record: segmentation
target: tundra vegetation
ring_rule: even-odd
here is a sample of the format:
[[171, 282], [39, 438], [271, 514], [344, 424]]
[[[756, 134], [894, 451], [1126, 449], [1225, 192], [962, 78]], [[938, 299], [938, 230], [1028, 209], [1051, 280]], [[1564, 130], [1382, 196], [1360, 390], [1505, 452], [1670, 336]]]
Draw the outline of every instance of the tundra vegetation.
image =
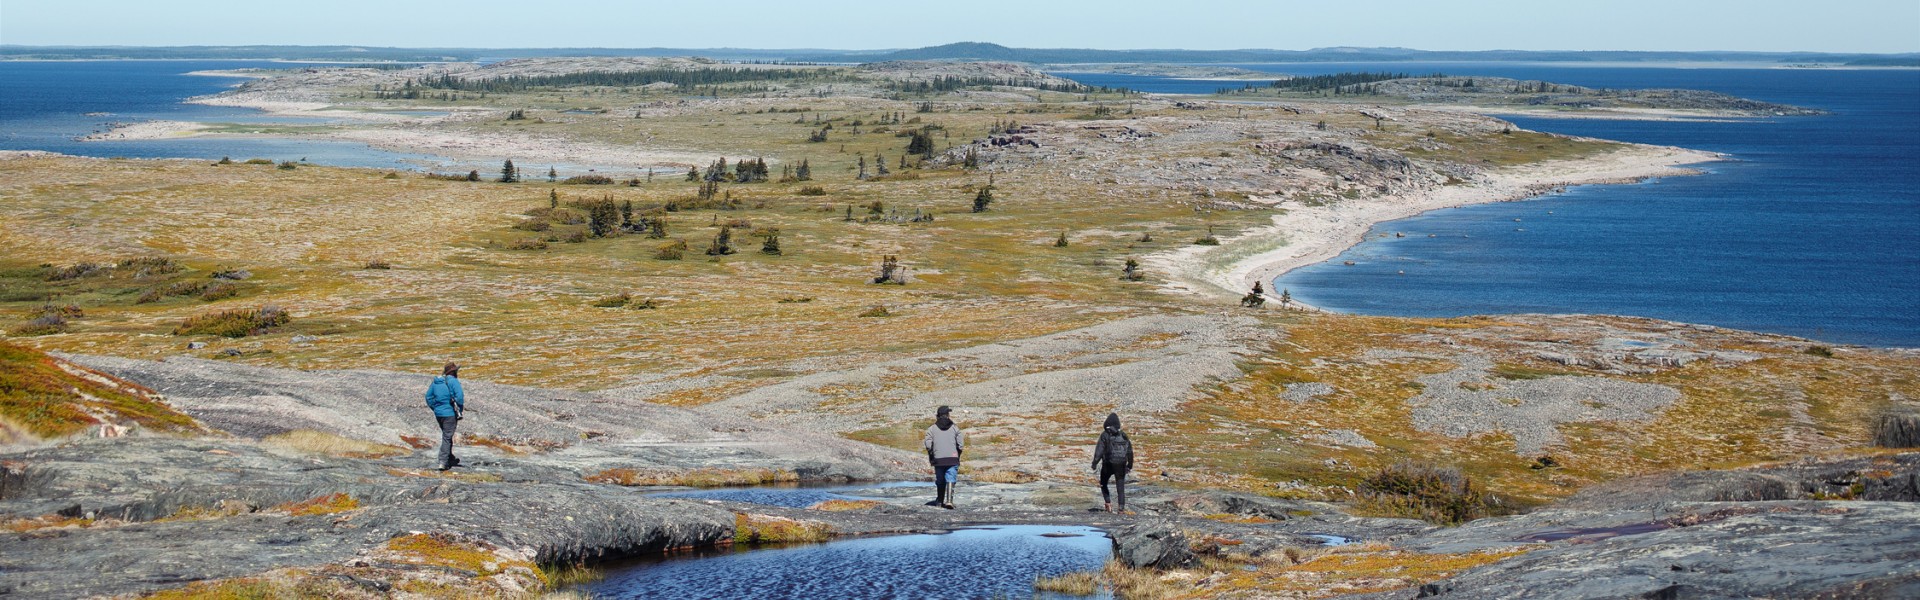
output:
[[[647, 402], [731, 411], [728, 399], [816, 374], [1043, 336], [1140, 317], [1218, 317], [1238, 295], [1194, 289], [1170, 257], [1271, 249], [1238, 239], [1287, 210], [1395, 200], [1399, 194], [1473, 182], [1490, 172], [1631, 152], [1622, 144], [1519, 130], [1501, 120], [1330, 91], [1389, 89], [1397, 78], [1327, 79], [1328, 89], [1278, 86], [1244, 91], [1285, 103], [1228, 105], [1091, 89], [1012, 65], [893, 63], [855, 67], [732, 65], [677, 59], [608, 66], [588, 59], [536, 59], [408, 70], [334, 69], [251, 82], [238, 93], [302, 93], [357, 109], [462, 109], [482, 117], [421, 120], [414, 133], [646, 150], [642, 165], [564, 178], [532, 156], [493, 157], [446, 175], [412, 175], [286, 162], [134, 161], [15, 155], [0, 164], [0, 311], [9, 338], [0, 348], [6, 423], [36, 438], [69, 435], [100, 423], [103, 410], [166, 432], [198, 427], [125, 383], [103, 389], [28, 349], [133, 357], [185, 354], [264, 366], [435, 372], [450, 353], [486, 381], [582, 391], [651, 384]], [[1909, 354], [1615, 317], [1380, 318], [1286, 310], [1283, 302], [1231, 313], [1248, 324], [1220, 377], [1149, 399], [1084, 398], [999, 406], [968, 414], [970, 463], [995, 482], [1087, 481], [1084, 457], [1099, 418], [1118, 400], [1155, 403], [1129, 416], [1142, 471], [1163, 484], [1342, 502], [1361, 512], [1451, 523], [1547, 504], [1595, 483], [1658, 471], [1735, 467], [1816, 454], [1869, 454], [1916, 439], [1913, 413], [1901, 399], [1920, 398], [1920, 363]], [[1633, 419], [1548, 422], [1551, 436], [1538, 448], [1505, 421], [1487, 424], [1435, 411], [1444, 394], [1484, 394], [1517, 410], [1536, 400], [1530, 385], [1604, 381], [1673, 391], [1672, 399]], [[889, 412], [934, 382], [902, 378], [807, 388], [821, 431], [916, 452], [926, 415]], [[1420, 566], [1424, 578], [1498, 560], [1508, 553], [1429, 557], [1382, 548], [1348, 548], [1228, 576], [1274, 583]], [[1021, 359], [1009, 376], [1137, 365], [1208, 332], [1173, 330]], [[610, 466], [589, 476], [607, 484], [717, 486], [788, 482], [798, 476], [780, 469], [662, 470]], [[387, 551], [429, 556], [477, 573], [509, 569], [471, 541], [432, 535], [394, 539]], [[735, 538], [746, 543], [817, 540], [833, 534], [822, 524], [742, 513]], [[398, 448], [294, 431], [270, 441], [284, 450], [339, 457], [388, 456]], [[1118, 568], [1043, 583], [1066, 592], [1101, 584], [1145, 594], [1166, 582]], [[1673, 340], [1688, 353], [1615, 360], [1598, 348], [1615, 339]], [[31, 389], [89, 389], [89, 411], [61, 411]], [[347, 495], [283, 507], [301, 515], [355, 510]], [[959, 384], [988, 381], [956, 366], [938, 376]], [[496, 439], [502, 453], [530, 451]]]

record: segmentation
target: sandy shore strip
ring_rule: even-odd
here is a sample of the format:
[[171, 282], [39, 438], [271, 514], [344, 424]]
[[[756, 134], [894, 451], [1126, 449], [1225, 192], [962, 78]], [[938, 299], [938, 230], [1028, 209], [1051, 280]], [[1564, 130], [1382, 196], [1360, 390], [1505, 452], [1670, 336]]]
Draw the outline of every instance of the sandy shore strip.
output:
[[1484, 178], [1466, 185], [1444, 186], [1417, 192], [1324, 206], [1282, 205], [1286, 212], [1275, 216], [1271, 225], [1250, 230], [1214, 246], [1188, 246], [1146, 257], [1145, 262], [1151, 269], [1171, 275], [1164, 288], [1178, 293], [1241, 297], [1256, 281], [1268, 286], [1272, 279], [1294, 269], [1328, 260], [1363, 240], [1376, 224], [1410, 217], [1433, 210], [1484, 203], [1523, 200], [1571, 185], [1632, 183], [1656, 177], [1698, 174], [1679, 165], [1725, 160], [1722, 154], [1672, 147], [1633, 144], [1605, 155], [1576, 160], [1554, 161], [1488, 172]]
[[93, 133], [77, 139], [84, 142], [99, 141], [116, 141], [151, 140], [197, 136], [211, 127], [204, 123], [167, 120], [152, 120], [126, 124], [117, 124], [106, 131]]

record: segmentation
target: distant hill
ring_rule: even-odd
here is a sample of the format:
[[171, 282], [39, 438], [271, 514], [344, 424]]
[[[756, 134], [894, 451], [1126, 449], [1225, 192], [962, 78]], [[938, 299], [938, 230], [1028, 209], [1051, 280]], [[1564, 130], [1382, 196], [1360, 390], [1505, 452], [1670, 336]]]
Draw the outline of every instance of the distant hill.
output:
[[108, 46], [101, 47], [0, 45], [0, 59], [224, 59], [324, 61], [461, 62], [564, 56], [699, 56], [724, 60], [856, 63], [904, 60], [1006, 61], [1045, 64], [1094, 63], [1199, 63], [1461, 61], [1631, 62], [1761, 62], [1909, 66], [1920, 65], [1920, 53], [1888, 54], [1847, 54], [1804, 52], [1648, 52], [1626, 51], [1431, 51], [1403, 48], [1334, 47], [1305, 50], [1246, 49], [1227, 50], [1136, 49], [1132, 50], [1013, 48], [991, 43], [963, 42], [922, 48], [859, 51], [822, 49], [662, 48], [415, 48], [348, 46], [183, 46], [161, 47]]

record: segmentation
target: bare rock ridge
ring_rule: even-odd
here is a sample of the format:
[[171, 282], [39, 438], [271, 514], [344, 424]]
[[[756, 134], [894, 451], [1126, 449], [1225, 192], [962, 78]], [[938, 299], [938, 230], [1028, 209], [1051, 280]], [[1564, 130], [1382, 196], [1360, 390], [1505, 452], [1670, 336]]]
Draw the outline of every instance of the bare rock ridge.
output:
[[[811, 479], [891, 479], [914, 456], [799, 428], [779, 427], [599, 394], [510, 386], [475, 380], [466, 382], [470, 410], [459, 431], [519, 447], [541, 449], [573, 468], [590, 473], [604, 468], [762, 468], [791, 470]], [[257, 438], [303, 429], [403, 447], [411, 443], [404, 436], [438, 439], [420, 395], [430, 377], [383, 371], [296, 371], [189, 358], [154, 361], [74, 355], [72, 361], [115, 373], [156, 390], [177, 407], [210, 426], [242, 437]]]

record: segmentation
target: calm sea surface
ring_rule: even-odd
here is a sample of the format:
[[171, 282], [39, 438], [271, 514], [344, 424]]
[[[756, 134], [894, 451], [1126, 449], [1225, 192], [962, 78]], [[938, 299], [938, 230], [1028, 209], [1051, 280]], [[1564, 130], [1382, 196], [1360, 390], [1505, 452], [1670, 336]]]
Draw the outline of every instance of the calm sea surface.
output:
[[191, 71], [248, 68], [298, 68], [303, 64], [259, 61], [76, 61], [40, 62], [0, 61], [0, 150], [45, 150], [81, 156], [141, 158], [266, 158], [276, 160], [300, 160], [339, 166], [415, 169], [449, 164], [436, 156], [382, 151], [354, 142], [260, 139], [222, 137], [127, 141], [79, 142], [73, 138], [108, 129], [111, 123], [130, 123], [154, 119], [225, 123], [325, 124], [329, 119], [272, 117], [253, 109], [182, 104], [189, 97], [221, 92], [242, 82], [245, 78], [184, 75]]
[[[1281, 73], [1312, 74], [1359, 70], [1497, 76], [1614, 88], [1682, 87], [1829, 110], [1833, 115], [1729, 122], [1655, 122], [1507, 117], [1527, 129], [1725, 152], [1734, 160], [1700, 165], [1707, 175], [1664, 179], [1637, 185], [1587, 186], [1532, 200], [1442, 210], [1378, 226], [1368, 240], [1330, 261], [1287, 273], [1273, 284], [1314, 305], [1347, 312], [1411, 316], [1446, 316], [1527, 312], [1637, 315], [1871, 345], [1920, 346], [1920, 70], [1843, 70], [1462, 63], [1320, 63], [1236, 66]], [[1142, 77], [1073, 74], [1083, 82], [1162, 92], [1206, 93], [1229, 83]]]

